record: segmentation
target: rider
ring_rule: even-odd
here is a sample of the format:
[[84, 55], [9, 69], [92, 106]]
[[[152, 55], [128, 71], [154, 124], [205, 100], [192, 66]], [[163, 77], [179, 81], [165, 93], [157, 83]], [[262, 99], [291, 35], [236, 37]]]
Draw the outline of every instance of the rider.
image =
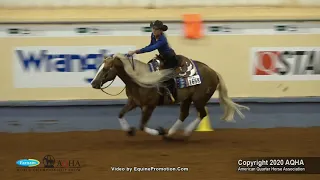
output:
[[[176, 68], [178, 65], [178, 60], [175, 52], [170, 46], [166, 37], [163, 31], [167, 31], [168, 29], [167, 25], [164, 25], [162, 21], [157, 20], [153, 23], [152, 21], [150, 24], [151, 29], [152, 27], [151, 41], [149, 45], [141, 49], [140, 49], [133, 51], [128, 52], [129, 55], [138, 54], [140, 54], [157, 50], [164, 60], [164, 68]], [[165, 82], [165, 83], [169, 89], [169, 95], [173, 98], [171, 93], [173, 89], [174, 83], [174, 81], [175, 80], [171, 79]]]

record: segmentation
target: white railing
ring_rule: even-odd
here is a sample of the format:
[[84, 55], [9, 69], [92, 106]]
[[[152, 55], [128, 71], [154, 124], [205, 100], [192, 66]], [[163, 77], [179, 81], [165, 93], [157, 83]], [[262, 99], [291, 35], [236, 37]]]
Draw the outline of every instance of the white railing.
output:
[[13, 7], [21, 8], [30, 7], [93, 7], [141, 7], [152, 8], [175, 7], [186, 7], [209, 6], [296, 6], [309, 6], [313, 7], [317, 6], [320, 7], [320, 0], [0, 0], [0, 8]]

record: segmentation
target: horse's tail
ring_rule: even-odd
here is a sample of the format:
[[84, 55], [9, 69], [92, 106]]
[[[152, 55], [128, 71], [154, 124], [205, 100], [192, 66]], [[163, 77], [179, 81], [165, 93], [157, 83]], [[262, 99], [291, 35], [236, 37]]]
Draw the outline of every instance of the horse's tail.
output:
[[250, 110], [250, 108], [242, 105], [240, 105], [232, 101], [232, 100], [228, 95], [228, 91], [225, 83], [222, 77], [219, 73], [216, 72], [218, 76], [219, 80], [218, 88], [219, 94], [219, 100], [224, 109], [224, 114], [222, 118], [223, 120], [228, 121], [233, 121], [234, 119], [234, 115], [235, 111], [243, 120], [245, 117], [240, 110], [243, 109]]

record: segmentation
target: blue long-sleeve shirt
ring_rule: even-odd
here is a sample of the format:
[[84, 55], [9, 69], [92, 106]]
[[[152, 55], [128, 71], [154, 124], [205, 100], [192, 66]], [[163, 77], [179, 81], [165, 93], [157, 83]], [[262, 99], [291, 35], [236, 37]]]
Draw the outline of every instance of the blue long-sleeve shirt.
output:
[[162, 33], [157, 41], [153, 33], [151, 35], [151, 41], [149, 45], [141, 49], [136, 53], [139, 54], [140, 54], [153, 51], [156, 50], [158, 50], [159, 54], [164, 55], [170, 54], [175, 52], [174, 51], [171, 47], [170, 47], [166, 37]]

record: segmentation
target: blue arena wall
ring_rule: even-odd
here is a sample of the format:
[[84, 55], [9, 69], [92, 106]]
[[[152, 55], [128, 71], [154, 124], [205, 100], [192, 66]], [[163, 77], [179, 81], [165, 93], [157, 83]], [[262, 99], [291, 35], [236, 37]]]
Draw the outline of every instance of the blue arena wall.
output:
[[[101, 99], [103, 100], [61, 100], [39, 101], [0, 101], [0, 108], [3, 107], [14, 107], [33, 106], [37, 107], [38, 106], [97, 106], [101, 105], [105, 106], [124, 105], [127, 101], [127, 99], [113, 100], [107, 100]], [[241, 103], [312, 103], [317, 102], [315, 103], [320, 103], [320, 97], [291, 97], [271, 98], [255, 97], [253, 98], [232, 98], [234, 102]], [[219, 103], [218, 99], [214, 98], [213, 98], [207, 103], [210, 104], [214, 104]]]
[[[69, 101], [30, 101], [24, 102], [20, 101], [0, 102], [0, 132], [49, 132], [72, 131], [90, 131], [108, 129], [119, 129], [120, 127], [116, 117], [127, 100], [71, 100]], [[233, 98], [234, 101], [250, 107], [251, 111], [244, 111], [246, 118], [242, 120], [236, 115], [236, 123], [229, 123], [219, 120], [223, 113], [217, 99], [212, 99], [207, 105], [211, 124], [214, 129], [225, 128], [264, 128], [287, 127], [305, 127], [320, 126], [320, 97], [306, 97], [302, 98]], [[161, 126], [168, 128], [175, 122], [179, 115], [179, 106], [177, 105], [159, 107], [155, 110], [147, 126], [155, 128]], [[139, 108], [128, 113], [125, 117], [130, 124], [137, 127], [140, 120], [141, 112]], [[189, 116], [185, 122], [185, 125], [195, 119], [197, 115], [195, 109], [191, 107]]]

